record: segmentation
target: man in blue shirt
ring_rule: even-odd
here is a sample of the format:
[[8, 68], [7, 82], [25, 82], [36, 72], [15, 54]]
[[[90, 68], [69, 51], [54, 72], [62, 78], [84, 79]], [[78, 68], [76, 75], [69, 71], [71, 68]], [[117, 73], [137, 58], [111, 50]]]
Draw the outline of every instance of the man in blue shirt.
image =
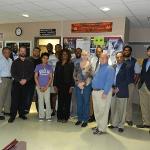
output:
[[[2, 56], [0, 58], [0, 120], [4, 120], [5, 118], [4, 114], [5, 114], [9, 115], [10, 111], [11, 97], [11, 86], [12, 82], [10, 70], [11, 69], [12, 61], [9, 57], [10, 57], [11, 52], [9, 48], [8, 47], [4, 47], [2, 51]], [[1, 112], [4, 110], [4, 113]]]
[[95, 74], [93, 78], [92, 85], [93, 90], [92, 94], [93, 100], [94, 112], [97, 125], [97, 127], [92, 129], [94, 130], [93, 134], [95, 134], [100, 135], [106, 132], [107, 125], [108, 121], [108, 116], [111, 103], [112, 91], [112, 86], [114, 81], [115, 75], [115, 71], [112, 67], [108, 65], [108, 56], [106, 53], [102, 53], [100, 59], [100, 67]]
[[142, 66], [142, 70], [141, 72], [140, 79], [138, 87], [139, 87], [140, 99], [140, 103], [142, 114], [143, 124], [141, 125], [137, 125], [138, 128], [150, 128], [150, 47], [148, 47], [147, 50], [147, 54], [148, 58], [144, 59]]

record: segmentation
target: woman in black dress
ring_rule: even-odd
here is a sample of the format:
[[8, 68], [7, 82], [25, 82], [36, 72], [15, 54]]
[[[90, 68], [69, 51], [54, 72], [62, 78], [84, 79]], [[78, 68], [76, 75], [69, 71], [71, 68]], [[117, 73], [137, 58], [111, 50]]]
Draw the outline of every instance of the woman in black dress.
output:
[[63, 50], [59, 61], [57, 62], [54, 74], [54, 83], [53, 83], [55, 91], [58, 93], [58, 101], [57, 116], [58, 122], [61, 122], [66, 123], [68, 120], [70, 116], [70, 108], [71, 98], [72, 90], [74, 86], [73, 71], [74, 73], [74, 65], [71, 61], [71, 54], [69, 50]]

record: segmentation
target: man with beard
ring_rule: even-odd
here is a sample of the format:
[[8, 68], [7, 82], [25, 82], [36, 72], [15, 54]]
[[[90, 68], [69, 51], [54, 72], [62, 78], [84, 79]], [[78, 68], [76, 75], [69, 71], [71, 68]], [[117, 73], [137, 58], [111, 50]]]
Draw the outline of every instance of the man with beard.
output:
[[[71, 103], [71, 115], [72, 117], [76, 117], [77, 115], [77, 107], [76, 98], [75, 89], [74, 89], [72, 94]], [[77, 63], [80, 63], [81, 59], [82, 48], [81, 50], [81, 48], [77, 48], [76, 50], [75, 48], [75, 56], [72, 60], [72, 61], [74, 64], [75, 67]]]
[[130, 127], [131, 126], [133, 125], [132, 116], [133, 112], [132, 111], [132, 107], [134, 96], [134, 91], [136, 87], [139, 77], [140, 71], [141, 73], [141, 68], [137, 62], [137, 60], [133, 57], [132, 56], [132, 47], [127, 45], [127, 47], [126, 45], [123, 49], [123, 55], [125, 59], [125, 63], [127, 64], [127, 67], [129, 75], [129, 83], [128, 87], [129, 91], [129, 97], [127, 103], [127, 108], [126, 121]]
[[25, 106], [28, 94], [27, 95], [28, 91], [29, 82], [33, 76], [34, 70], [34, 66], [32, 62], [30, 60], [26, 59], [26, 48], [22, 46], [22, 47], [19, 48], [19, 58], [14, 61], [11, 67], [11, 74], [14, 80], [13, 79], [12, 90], [12, 97], [10, 113], [10, 117], [8, 121], [10, 123], [14, 122], [15, 119], [18, 111], [19, 114], [19, 117], [24, 120], [28, 119], [27, 118], [25, 115]]
[[144, 59], [142, 66], [142, 69], [140, 77], [140, 81], [138, 87], [139, 85], [140, 101], [141, 108], [142, 114], [143, 124], [141, 125], [137, 125], [138, 128], [150, 128], [150, 47], [148, 47], [147, 50], [147, 54], [148, 58]]

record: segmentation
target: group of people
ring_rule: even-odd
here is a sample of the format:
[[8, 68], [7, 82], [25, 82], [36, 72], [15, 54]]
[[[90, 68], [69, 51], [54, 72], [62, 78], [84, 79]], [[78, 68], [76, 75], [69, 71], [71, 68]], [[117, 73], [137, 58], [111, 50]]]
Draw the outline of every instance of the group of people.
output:
[[[97, 127], [92, 128], [93, 134], [100, 135], [106, 132], [107, 126], [111, 129], [117, 128], [119, 132], [123, 132], [125, 123], [126, 122], [131, 126], [133, 125], [132, 112], [132, 105], [134, 96], [133, 94], [134, 88], [138, 85], [140, 97], [140, 102], [143, 122], [144, 123], [136, 126], [140, 128], [150, 128], [150, 47], [147, 48], [147, 58], [143, 60], [142, 69], [137, 61], [132, 55], [132, 47], [126, 45], [123, 50], [116, 53], [116, 63], [112, 65], [109, 65], [109, 55], [100, 47], [96, 47], [96, 55], [91, 58], [88, 51], [77, 48], [75, 51], [75, 57], [72, 58], [70, 51], [66, 49], [62, 49], [61, 45], [57, 44], [55, 47], [55, 53], [53, 53], [53, 46], [50, 42], [47, 46], [47, 52], [45, 52], [40, 55], [40, 48], [36, 47], [33, 50], [33, 55], [27, 59], [26, 54], [26, 47], [20, 47], [18, 51], [18, 58], [13, 60], [10, 58], [11, 54], [11, 50], [7, 47], [3, 47], [2, 54], [0, 58], [0, 120], [4, 120], [6, 115], [10, 115], [8, 122], [13, 123], [18, 113], [20, 118], [24, 120], [28, 119], [25, 115], [29, 113], [33, 98], [33, 95], [35, 98], [36, 106], [39, 116], [39, 121], [45, 121], [43, 120], [51, 121], [53, 116], [57, 114], [57, 122], [67, 123], [71, 115], [77, 116], [76, 126], [86, 127], [89, 121], [96, 121]], [[56, 101], [58, 98], [57, 111], [56, 110]]]

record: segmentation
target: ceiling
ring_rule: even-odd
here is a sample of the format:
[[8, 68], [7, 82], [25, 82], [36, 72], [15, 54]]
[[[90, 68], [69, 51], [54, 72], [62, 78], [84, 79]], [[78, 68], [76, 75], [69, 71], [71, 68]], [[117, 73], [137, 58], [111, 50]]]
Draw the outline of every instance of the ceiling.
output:
[[[72, 20], [93, 19], [106, 19], [118, 17], [128, 17], [132, 26], [139, 27], [150, 27], [150, 0], [0, 0], [0, 23], [6, 23], [27, 22], [48, 21]], [[111, 10], [107, 12], [103, 12], [100, 8], [106, 6], [110, 8]], [[30, 18], [26, 18], [21, 15], [24, 13], [30, 14]]]

